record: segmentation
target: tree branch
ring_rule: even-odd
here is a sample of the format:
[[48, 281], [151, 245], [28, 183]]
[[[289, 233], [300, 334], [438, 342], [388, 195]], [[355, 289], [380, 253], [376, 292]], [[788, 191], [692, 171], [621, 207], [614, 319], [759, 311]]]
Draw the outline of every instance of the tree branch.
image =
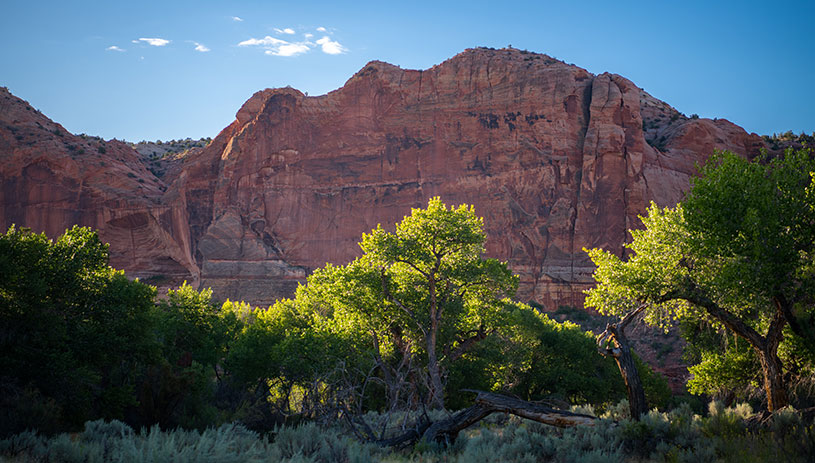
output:
[[789, 325], [792, 332], [798, 336], [811, 346], [815, 344], [815, 331], [809, 326], [805, 328], [792, 311], [792, 305], [783, 294], [779, 294], [774, 299], [777, 309], [780, 310]]
[[454, 361], [459, 358], [477, 343], [487, 337], [492, 331], [489, 332], [485, 330], [483, 324], [476, 330], [472, 330], [466, 334], [474, 333], [474, 334], [464, 339], [459, 341], [458, 347], [454, 350], [446, 349], [445, 356], [449, 361]]
[[737, 334], [743, 337], [755, 347], [762, 347], [766, 344], [766, 339], [754, 329], [745, 323], [735, 315], [715, 303], [712, 299], [708, 297], [704, 290], [696, 285], [690, 278], [686, 278], [683, 287], [675, 289], [661, 298], [661, 302], [665, 302], [674, 299], [683, 299], [703, 308], [713, 317]]
[[388, 285], [384, 270], [383, 269], [381, 277], [382, 287], [382, 291], [384, 298], [394, 304], [401, 309], [407, 314], [420, 330], [424, 336], [427, 336], [427, 332], [423, 325], [412, 311], [404, 305], [398, 300], [390, 294]]
[[404, 259], [394, 259], [394, 262], [404, 263], [408, 265], [413, 268], [423, 276], [426, 278], [429, 278], [429, 274], [422, 270], [412, 262]]

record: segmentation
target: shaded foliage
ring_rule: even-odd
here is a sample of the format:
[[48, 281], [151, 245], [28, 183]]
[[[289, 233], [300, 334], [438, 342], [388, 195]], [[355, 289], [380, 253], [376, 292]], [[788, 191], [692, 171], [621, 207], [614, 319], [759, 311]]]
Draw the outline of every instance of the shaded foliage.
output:
[[[3, 410], [11, 415], [36, 417], [43, 422], [24, 424], [46, 428], [77, 426], [92, 418], [122, 418], [126, 409], [135, 403], [135, 390], [141, 368], [157, 359], [158, 351], [150, 332], [154, 289], [127, 279], [122, 272], [107, 266], [107, 247], [87, 228], [73, 227], [53, 243], [43, 235], [12, 227], [0, 239], [0, 367], [2, 387], [12, 392], [3, 395]], [[30, 416], [19, 407], [34, 407], [34, 404], [14, 400], [22, 394], [39, 404], [42, 414]], [[15, 431], [13, 421], [3, 420], [3, 434]]]

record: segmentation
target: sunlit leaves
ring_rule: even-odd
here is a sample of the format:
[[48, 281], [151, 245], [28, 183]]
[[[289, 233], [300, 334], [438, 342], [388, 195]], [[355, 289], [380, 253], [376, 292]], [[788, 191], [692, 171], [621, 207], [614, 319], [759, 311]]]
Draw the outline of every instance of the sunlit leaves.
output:
[[[764, 348], [760, 339], [783, 306], [789, 310], [782, 314], [786, 323], [796, 323], [799, 333], [804, 332], [813, 319], [815, 292], [815, 160], [808, 149], [797, 151], [789, 150], [782, 156], [772, 160], [760, 159], [751, 162], [728, 152], [717, 152], [700, 171], [686, 199], [673, 208], [660, 209], [652, 204], [646, 216], [641, 217], [644, 229], [631, 231], [632, 242], [625, 246], [632, 252], [625, 259], [600, 249], [586, 251], [597, 267], [594, 275], [598, 285], [587, 292], [586, 305], [608, 314], [623, 315], [642, 303], [647, 304], [646, 321], [662, 326], [672, 318], [701, 320], [724, 331], [723, 318], [729, 318], [730, 327], [740, 324], [738, 335], [751, 339], [754, 348]], [[698, 373], [693, 388], [697, 391], [711, 391], [714, 373], [731, 379], [745, 376], [732, 374], [734, 365], [748, 365], [734, 352], [705, 352], [704, 361], [694, 371]], [[684, 302], [689, 299], [709, 301], [718, 313]], [[801, 348], [808, 343], [786, 336], [786, 343], [796, 342]]]
[[594, 276], [598, 285], [587, 292], [586, 306], [595, 308], [603, 314], [622, 316], [634, 309], [642, 303], [648, 303], [651, 308], [646, 314], [646, 319], [655, 325], [666, 326], [670, 321], [670, 316], [678, 310], [683, 310], [683, 304], [665, 297], [689, 273], [684, 260], [688, 251], [683, 245], [687, 239], [682, 206], [661, 209], [652, 203], [646, 216], [640, 217], [646, 228], [638, 230], [631, 230], [633, 241], [625, 246], [633, 252], [626, 261], [609, 252], [598, 248], [586, 251], [597, 267]]

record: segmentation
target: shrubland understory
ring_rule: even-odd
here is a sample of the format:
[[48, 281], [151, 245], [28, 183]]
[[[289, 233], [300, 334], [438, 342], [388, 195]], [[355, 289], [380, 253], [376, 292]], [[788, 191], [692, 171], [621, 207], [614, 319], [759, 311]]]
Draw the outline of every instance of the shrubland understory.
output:
[[726, 409], [720, 402], [712, 402], [706, 417], [695, 415], [687, 405], [665, 413], [653, 410], [637, 422], [626, 418], [627, 406], [624, 400], [620, 405], [610, 408], [596, 426], [563, 429], [503, 415], [493, 415], [460, 435], [452, 445], [425, 444], [403, 450], [396, 450], [358, 441], [340, 425], [326, 427], [313, 422], [274, 428], [264, 435], [251, 431], [239, 424], [227, 424], [201, 431], [180, 429], [163, 431], [157, 426], [136, 431], [119, 421], [105, 422], [100, 420], [86, 423], [84, 432], [47, 437], [31, 432], [22, 433], [0, 442], [0, 453], [9, 461], [60, 462], [91, 462], [95, 461], [136, 462], [172, 461], [177, 462], [370, 462], [374, 461], [407, 462], [571, 462], [765, 462], [769, 461], [810, 462], [815, 455], [815, 426], [802, 422], [801, 415], [792, 410], [776, 413], [763, 427], [743, 421], [753, 413], [748, 404]]

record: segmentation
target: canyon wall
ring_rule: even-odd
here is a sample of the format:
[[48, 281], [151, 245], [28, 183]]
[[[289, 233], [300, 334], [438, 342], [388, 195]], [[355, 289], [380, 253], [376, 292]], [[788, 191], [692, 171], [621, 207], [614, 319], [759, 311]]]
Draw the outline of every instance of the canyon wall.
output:
[[92, 225], [111, 246], [112, 265], [163, 287], [186, 281], [202, 287], [212, 287], [218, 297], [244, 300], [264, 306], [289, 295], [310, 271], [329, 262], [343, 264], [360, 254], [359, 238], [380, 223], [387, 229], [435, 195], [449, 204], [472, 203], [488, 229], [487, 256], [504, 260], [521, 279], [518, 299], [535, 301], [552, 310], [561, 305], [582, 306], [582, 291], [590, 286], [593, 268], [582, 248], [600, 246], [621, 254], [623, 243], [650, 201], [671, 206], [681, 199], [696, 165], [718, 148], [753, 157], [763, 145], [760, 138], [725, 120], [688, 118], [619, 75], [591, 73], [547, 56], [513, 49], [471, 49], [427, 70], [405, 70], [383, 62], [370, 62], [337, 91], [311, 98], [292, 88], [259, 91], [238, 112], [235, 120], [204, 149], [196, 149], [175, 160], [160, 178], [148, 169], [150, 163], [125, 144], [74, 136], [7, 92], [0, 92], [0, 221], [5, 226], [15, 223], [55, 236], [72, 224]]

